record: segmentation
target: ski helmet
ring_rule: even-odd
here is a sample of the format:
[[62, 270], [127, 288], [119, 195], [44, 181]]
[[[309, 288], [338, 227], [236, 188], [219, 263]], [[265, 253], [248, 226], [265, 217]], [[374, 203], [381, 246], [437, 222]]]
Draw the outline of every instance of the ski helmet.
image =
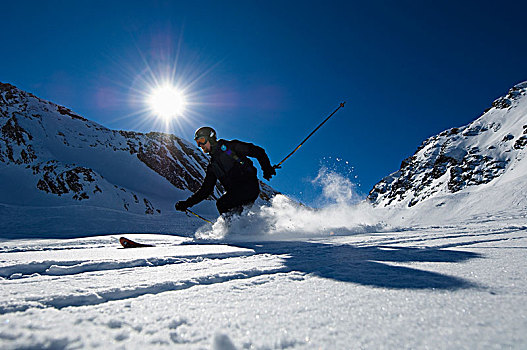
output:
[[197, 129], [195, 133], [194, 140], [196, 140], [202, 137], [203, 137], [207, 140], [212, 143], [216, 142], [216, 133], [214, 129], [210, 127], [202, 127], [198, 129]]

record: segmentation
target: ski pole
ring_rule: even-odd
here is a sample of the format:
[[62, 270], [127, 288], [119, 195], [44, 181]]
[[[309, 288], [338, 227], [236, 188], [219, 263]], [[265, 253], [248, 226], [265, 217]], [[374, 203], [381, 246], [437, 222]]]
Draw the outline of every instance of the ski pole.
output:
[[291, 156], [319, 129], [325, 123], [341, 108], [344, 107], [345, 102], [341, 102], [343, 103], [340, 103], [339, 107], [334, 110], [329, 116], [312, 131], [295, 149], [280, 162], [277, 164], [272, 167], [276, 169], [282, 168], [281, 167], [281, 165]]
[[213, 224], [212, 222], [196, 213], [195, 213], [192, 211], [188, 209], [186, 209], [187, 216], [189, 212], [190, 213], [197, 217], [198, 218], [211, 224]]

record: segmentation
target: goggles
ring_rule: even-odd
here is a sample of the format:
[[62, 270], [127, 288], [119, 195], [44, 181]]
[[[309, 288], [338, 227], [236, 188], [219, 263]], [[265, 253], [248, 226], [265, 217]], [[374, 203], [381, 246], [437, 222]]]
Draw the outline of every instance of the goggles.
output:
[[200, 137], [195, 140], [196, 141], [198, 146], [200, 147], [204, 145], [208, 142], [206, 138], [204, 137]]

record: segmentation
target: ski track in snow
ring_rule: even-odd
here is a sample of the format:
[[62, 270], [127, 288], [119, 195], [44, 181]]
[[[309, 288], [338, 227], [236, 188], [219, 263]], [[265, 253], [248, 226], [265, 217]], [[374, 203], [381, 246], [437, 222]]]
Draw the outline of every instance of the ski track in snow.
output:
[[5, 349], [32, 348], [56, 349], [85, 348], [202, 348], [225, 349], [382, 348], [523, 348], [527, 345], [526, 272], [527, 227], [524, 216], [505, 220], [466, 223], [461, 225], [418, 227], [390, 232], [384, 232], [299, 241], [239, 242], [199, 243], [183, 237], [156, 235], [128, 235], [133, 239], [156, 245], [152, 248], [119, 249], [116, 235], [67, 240], [6, 241], [0, 244], [0, 348]]

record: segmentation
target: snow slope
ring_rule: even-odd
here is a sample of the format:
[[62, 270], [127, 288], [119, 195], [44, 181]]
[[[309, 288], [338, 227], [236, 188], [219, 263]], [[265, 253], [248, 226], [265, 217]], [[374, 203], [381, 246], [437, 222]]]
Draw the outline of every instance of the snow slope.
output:
[[184, 237], [152, 235], [129, 236], [157, 247], [127, 250], [118, 248], [117, 236], [103, 236], [80, 239], [8, 241], [2, 244], [0, 272], [0, 348], [5, 349], [37, 348], [48, 349], [98, 348], [103, 349], [313, 349], [454, 348], [459, 349], [492, 348], [524, 349], [527, 345], [527, 261], [524, 253], [527, 248], [527, 223], [525, 215], [506, 219], [495, 217], [484, 223], [461, 223], [455, 226], [420, 227], [403, 231], [322, 237], [303, 241], [221, 242], [197, 244]]

